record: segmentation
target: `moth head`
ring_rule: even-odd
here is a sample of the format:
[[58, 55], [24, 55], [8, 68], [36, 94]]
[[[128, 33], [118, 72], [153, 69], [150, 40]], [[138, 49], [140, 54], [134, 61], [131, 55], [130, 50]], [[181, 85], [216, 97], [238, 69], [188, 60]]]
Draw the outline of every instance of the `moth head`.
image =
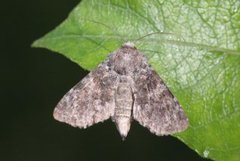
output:
[[127, 42], [123, 44], [122, 47], [123, 48], [131, 48], [136, 49], [136, 48], [134, 44], [135, 43], [129, 42]]

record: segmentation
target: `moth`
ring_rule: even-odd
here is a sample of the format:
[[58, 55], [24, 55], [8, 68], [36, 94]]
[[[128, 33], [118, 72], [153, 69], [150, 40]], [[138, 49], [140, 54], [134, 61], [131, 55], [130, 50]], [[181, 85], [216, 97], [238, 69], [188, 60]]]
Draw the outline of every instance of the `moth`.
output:
[[54, 118], [59, 121], [69, 124], [75, 127], [86, 128], [92, 125], [110, 118], [115, 122], [117, 128], [123, 140], [128, 134], [132, 120], [138, 121], [140, 125], [148, 128], [153, 133], [159, 136], [171, 134], [185, 130], [188, 126], [188, 119], [179, 103], [156, 72], [149, 65], [145, 56], [137, 50], [133, 43], [127, 42], [119, 49], [109, 55], [107, 59], [98, 66], [97, 69], [91, 72], [77, 84], [68, 92], [64, 96], [57, 105], [54, 110]]

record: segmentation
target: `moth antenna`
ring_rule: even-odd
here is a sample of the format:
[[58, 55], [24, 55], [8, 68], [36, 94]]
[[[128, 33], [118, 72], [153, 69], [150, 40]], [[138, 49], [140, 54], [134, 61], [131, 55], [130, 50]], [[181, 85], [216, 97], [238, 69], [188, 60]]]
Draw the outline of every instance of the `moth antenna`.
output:
[[158, 34], [163, 35], [173, 35], [173, 33], [166, 32], [158, 31], [156, 32], [152, 32], [138, 38], [139, 39], [134, 40], [134, 42], [141, 41], [143, 39], [152, 35]]
[[[112, 31], [113, 34], [115, 34], [117, 42], [118, 40], [120, 44], [123, 42], [125, 42], [122, 36], [116, 32], [116, 30], [110, 26], [101, 22], [89, 19], [84, 19], [84, 20], [94, 23], [101, 25], [107, 28]], [[121, 43], [119, 40], [119, 39], [122, 41]]]

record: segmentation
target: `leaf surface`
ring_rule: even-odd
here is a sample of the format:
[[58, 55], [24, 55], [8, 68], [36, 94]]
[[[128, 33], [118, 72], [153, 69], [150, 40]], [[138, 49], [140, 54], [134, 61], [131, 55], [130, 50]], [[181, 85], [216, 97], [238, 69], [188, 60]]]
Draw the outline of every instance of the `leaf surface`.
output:
[[181, 140], [191, 148], [198, 152], [201, 156], [221, 161], [237, 161], [240, 157], [240, 47], [240, 0], [234, 0], [227, 1], [219, 0], [212, 1], [208, 0], [144, 0], [83, 0], [70, 14], [68, 18], [60, 25], [55, 29], [43, 37], [33, 43], [33, 47], [43, 47], [60, 53], [78, 64], [82, 67], [89, 70], [93, 69], [101, 62], [105, 59], [107, 55], [118, 48], [126, 41], [131, 41], [135, 43], [136, 47], [148, 57], [149, 62], [162, 78], [177, 98], [183, 107], [190, 121], [190, 126], [186, 131], [173, 135]]

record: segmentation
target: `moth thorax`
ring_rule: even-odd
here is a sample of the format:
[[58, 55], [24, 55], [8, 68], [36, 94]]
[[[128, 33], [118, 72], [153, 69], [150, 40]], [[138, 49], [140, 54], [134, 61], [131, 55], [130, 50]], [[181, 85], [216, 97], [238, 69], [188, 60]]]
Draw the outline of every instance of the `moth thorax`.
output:
[[132, 91], [130, 85], [126, 83], [120, 83], [116, 91], [115, 99], [115, 103], [114, 120], [116, 124], [118, 130], [123, 139], [127, 136], [128, 132], [130, 129], [131, 120], [132, 110], [133, 99], [132, 95]]

